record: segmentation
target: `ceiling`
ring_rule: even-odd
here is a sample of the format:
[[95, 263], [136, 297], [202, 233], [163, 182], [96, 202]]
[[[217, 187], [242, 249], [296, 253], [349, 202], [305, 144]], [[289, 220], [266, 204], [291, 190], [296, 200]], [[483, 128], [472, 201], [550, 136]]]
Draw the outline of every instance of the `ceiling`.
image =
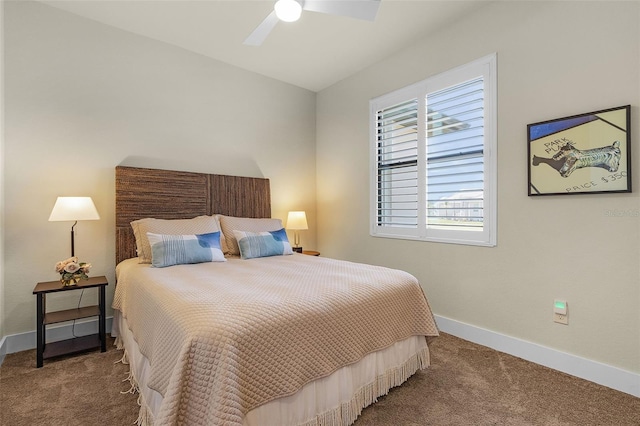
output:
[[257, 47], [243, 45], [243, 41], [273, 9], [274, 0], [74, 0], [70, 1], [42, 0], [45, 4], [121, 29], [167, 43], [282, 81], [317, 92], [387, 57], [426, 35], [443, 27], [486, 4], [486, 0], [453, 1], [419, 0], [382, 0], [375, 22], [304, 11], [300, 20], [294, 23], [279, 22], [263, 44]]

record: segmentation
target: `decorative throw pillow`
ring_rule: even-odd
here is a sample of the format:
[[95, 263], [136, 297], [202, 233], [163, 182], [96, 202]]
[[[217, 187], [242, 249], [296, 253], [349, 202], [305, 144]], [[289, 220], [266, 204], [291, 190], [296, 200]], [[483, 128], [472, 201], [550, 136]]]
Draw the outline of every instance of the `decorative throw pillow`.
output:
[[224, 235], [228, 249], [228, 254], [239, 256], [240, 253], [237, 240], [234, 234], [234, 231], [246, 231], [254, 233], [274, 231], [282, 229], [283, 227], [281, 220], [272, 218], [247, 218], [218, 215], [222, 231]]
[[165, 235], [161, 234], [147, 233], [147, 236], [150, 243], [152, 255], [152, 266], [157, 267], [164, 267], [182, 264], [191, 264], [207, 262], [222, 262], [226, 261], [220, 245], [220, 231], [211, 233], [195, 235]]
[[150, 244], [146, 234], [151, 233], [169, 235], [186, 235], [205, 234], [220, 231], [220, 226], [217, 218], [210, 216], [199, 216], [191, 219], [177, 219], [173, 220], [149, 218], [142, 219], [131, 222], [132, 227], [136, 241], [137, 253], [141, 263], [152, 263], [152, 256]]
[[256, 233], [244, 231], [234, 231], [234, 235], [238, 243], [240, 254], [243, 259], [283, 255], [291, 255], [293, 252], [285, 230], [282, 228], [276, 231], [262, 232]]

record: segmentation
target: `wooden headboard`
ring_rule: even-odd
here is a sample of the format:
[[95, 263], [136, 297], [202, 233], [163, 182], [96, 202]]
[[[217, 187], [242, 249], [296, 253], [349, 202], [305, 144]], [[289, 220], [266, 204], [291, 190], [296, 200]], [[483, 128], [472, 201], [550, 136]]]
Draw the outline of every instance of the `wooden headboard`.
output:
[[136, 245], [130, 222], [144, 218], [173, 219], [183, 219], [203, 215], [221, 214], [240, 217], [271, 218], [270, 188], [269, 179], [209, 174], [133, 167], [117, 166], [115, 170], [116, 244], [116, 264], [125, 259], [136, 257]]

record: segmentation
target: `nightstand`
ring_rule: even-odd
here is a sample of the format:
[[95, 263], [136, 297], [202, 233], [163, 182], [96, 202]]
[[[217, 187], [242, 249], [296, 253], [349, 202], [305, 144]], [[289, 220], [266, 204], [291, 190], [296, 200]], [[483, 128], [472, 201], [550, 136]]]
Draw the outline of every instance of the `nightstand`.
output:
[[[37, 368], [42, 367], [44, 359], [80, 352], [100, 347], [101, 352], [106, 352], [106, 338], [105, 293], [108, 282], [104, 275], [83, 280], [72, 286], [63, 286], [60, 281], [41, 282], [36, 285], [32, 293], [36, 295], [37, 329]], [[46, 326], [52, 324], [78, 319], [97, 316], [99, 320], [99, 333], [55, 342], [46, 343]], [[99, 287], [98, 305], [88, 306], [72, 309], [50, 312], [46, 312], [46, 294], [50, 293], [79, 290]]]
[[319, 256], [321, 252], [308, 250], [303, 250], [302, 253], [306, 255], [315, 256]]

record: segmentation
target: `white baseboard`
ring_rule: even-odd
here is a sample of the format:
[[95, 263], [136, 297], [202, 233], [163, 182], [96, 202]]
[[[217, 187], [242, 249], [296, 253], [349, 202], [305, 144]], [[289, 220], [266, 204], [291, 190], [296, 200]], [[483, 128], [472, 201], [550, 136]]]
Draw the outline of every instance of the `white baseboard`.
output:
[[450, 319], [442, 316], [436, 316], [437, 325], [441, 331], [455, 336], [523, 359], [541, 365], [635, 396], [640, 398], [640, 374], [624, 370], [605, 364], [576, 356], [543, 346]]
[[2, 337], [2, 339], [0, 339], [0, 366], [1, 366], [4, 360], [6, 353], [6, 337]]
[[[77, 320], [74, 327], [72, 322], [63, 323], [57, 326], [47, 326], [46, 337], [47, 342], [51, 342], [69, 339], [75, 336], [80, 336], [98, 333], [98, 318], [85, 320]], [[0, 366], [4, 360], [5, 355], [13, 353], [36, 348], [36, 330], [27, 332], [5, 336], [0, 342]], [[112, 316], [106, 319], [106, 332], [110, 333], [112, 322]]]

